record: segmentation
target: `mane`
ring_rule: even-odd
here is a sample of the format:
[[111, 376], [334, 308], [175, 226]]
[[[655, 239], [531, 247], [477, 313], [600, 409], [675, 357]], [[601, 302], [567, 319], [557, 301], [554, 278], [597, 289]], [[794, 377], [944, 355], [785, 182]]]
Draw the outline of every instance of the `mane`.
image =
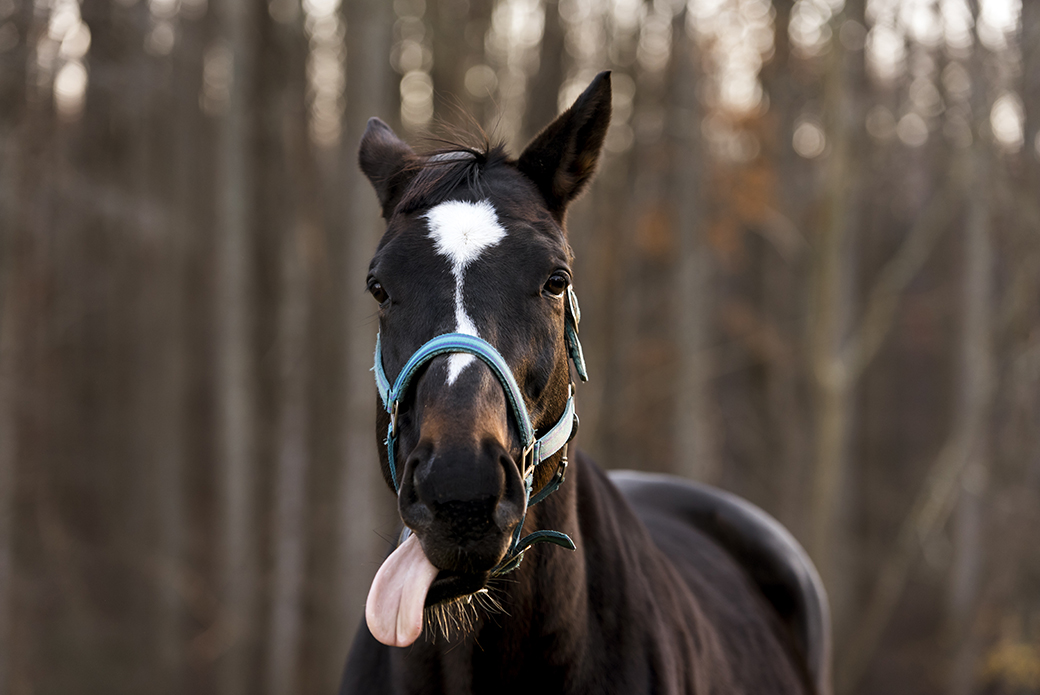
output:
[[433, 206], [445, 201], [458, 189], [465, 186], [481, 195], [485, 195], [484, 186], [487, 171], [508, 161], [504, 143], [493, 144], [486, 140], [481, 145], [475, 146], [443, 140], [441, 147], [419, 154], [411, 168], [417, 171], [398, 205], [398, 212], [407, 213]]

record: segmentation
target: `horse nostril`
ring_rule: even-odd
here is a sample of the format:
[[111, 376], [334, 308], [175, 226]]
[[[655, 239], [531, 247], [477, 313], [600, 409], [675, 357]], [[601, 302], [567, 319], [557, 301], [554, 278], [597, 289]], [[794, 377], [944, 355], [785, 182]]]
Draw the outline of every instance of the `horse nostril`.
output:
[[399, 504], [399, 513], [404, 524], [413, 530], [418, 531], [428, 528], [434, 522], [434, 515], [428, 507], [421, 500], [416, 500], [407, 502], [402, 498]]
[[399, 513], [404, 524], [414, 530], [421, 530], [429, 527], [434, 522], [434, 514], [419, 493], [421, 485], [420, 480], [425, 469], [419, 457], [414, 454], [410, 457], [405, 469], [412, 473], [402, 481], [398, 499]]
[[508, 500], [503, 500], [497, 505], [493, 516], [495, 525], [500, 529], [504, 531], [512, 531], [521, 520], [522, 516], [522, 510], [518, 504]]

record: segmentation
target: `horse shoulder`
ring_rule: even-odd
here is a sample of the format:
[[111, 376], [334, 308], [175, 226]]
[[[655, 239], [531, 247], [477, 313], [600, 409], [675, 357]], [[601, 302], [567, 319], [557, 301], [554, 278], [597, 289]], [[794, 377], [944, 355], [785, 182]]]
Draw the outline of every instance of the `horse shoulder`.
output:
[[[772, 609], [817, 695], [830, 695], [831, 633], [826, 593], [815, 569], [802, 547], [778, 521], [750, 502], [716, 488], [673, 476], [632, 471], [611, 471], [609, 476], [660, 545], [659, 531], [671, 522], [681, 524], [706, 536], [724, 551], [742, 570]], [[682, 552], [673, 545], [664, 551], [674, 559]]]

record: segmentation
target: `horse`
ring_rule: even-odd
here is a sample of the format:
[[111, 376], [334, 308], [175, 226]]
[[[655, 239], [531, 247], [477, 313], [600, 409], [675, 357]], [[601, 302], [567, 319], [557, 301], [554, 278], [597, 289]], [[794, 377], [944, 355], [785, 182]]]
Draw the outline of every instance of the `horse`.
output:
[[452, 145], [418, 155], [379, 119], [371, 119], [359, 145], [359, 165], [376, 192], [387, 227], [370, 265], [366, 288], [378, 304], [379, 328], [374, 361], [378, 396], [376, 421], [382, 476], [396, 497], [404, 531], [372, 582], [365, 615], [346, 663], [340, 694], [596, 693], [830, 693], [830, 632], [826, 594], [807, 554], [781, 525], [756, 506], [720, 490], [667, 475], [630, 472], [606, 473], [579, 450], [570, 458], [570, 442], [577, 429], [573, 376], [587, 378], [578, 332], [580, 319], [565, 228], [565, 210], [594, 174], [610, 118], [610, 74], [605, 71], [513, 160], [501, 145]]

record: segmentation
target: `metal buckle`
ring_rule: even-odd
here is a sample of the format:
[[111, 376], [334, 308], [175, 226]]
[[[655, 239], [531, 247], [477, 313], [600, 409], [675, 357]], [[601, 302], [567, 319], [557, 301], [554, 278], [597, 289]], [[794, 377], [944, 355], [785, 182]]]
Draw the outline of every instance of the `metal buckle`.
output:
[[528, 446], [524, 448], [522, 455], [523, 473], [524, 479], [534, 471], [536, 464], [534, 458], [535, 446], [537, 440], [531, 442]]
[[394, 400], [390, 414], [390, 432], [392, 437], [396, 437], [397, 433], [397, 424], [398, 414], [399, 400]]

